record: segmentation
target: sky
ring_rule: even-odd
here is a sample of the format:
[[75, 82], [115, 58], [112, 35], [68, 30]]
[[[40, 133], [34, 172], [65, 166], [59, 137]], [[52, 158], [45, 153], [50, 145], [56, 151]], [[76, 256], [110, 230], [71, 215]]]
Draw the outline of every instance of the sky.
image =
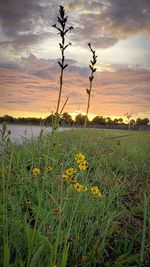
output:
[[67, 48], [65, 54], [66, 62], [69, 68], [65, 69], [61, 105], [62, 107], [67, 97], [70, 97], [64, 111], [69, 112], [73, 115], [86, 112], [87, 100], [86, 88], [89, 88], [89, 78], [90, 72], [89, 65], [91, 58], [91, 53], [88, 46], [90, 42], [98, 57], [97, 64], [97, 69], [93, 83], [90, 110], [89, 112], [91, 117], [96, 115], [118, 117], [123, 117], [125, 113], [131, 113], [133, 117], [150, 117], [150, 7], [150, 0], [66, 0], [62, 1], [50, 0], [6, 0], [0, 2], [0, 115], [8, 114], [17, 117], [27, 117], [31, 116], [43, 118], [56, 111], [59, 87], [60, 68], [57, 62], [61, 56], [59, 48], [60, 39], [56, 29], [51, 25], [58, 24], [57, 17], [59, 14], [59, 5], [63, 5], [68, 16], [67, 25], [75, 27], [66, 37], [66, 44], [70, 42], [72, 45]]

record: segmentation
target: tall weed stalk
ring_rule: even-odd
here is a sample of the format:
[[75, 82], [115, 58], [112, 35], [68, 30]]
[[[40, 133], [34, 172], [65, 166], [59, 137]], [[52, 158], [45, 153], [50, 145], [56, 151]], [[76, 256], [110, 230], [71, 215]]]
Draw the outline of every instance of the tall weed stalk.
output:
[[90, 105], [90, 103], [92, 88], [94, 76], [95, 71], [96, 73], [95, 63], [96, 65], [97, 59], [96, 53], [92, 48], [90, 42], [88, 45], [90, 49], [90, 50], [92, 53], [92, 60], [90, 62], [91, 64], [89, 65], [91, 72], [91, 74], [89, 78], [90, 84], [89, 89], [86, 89], [87, 95], [88, 93], [88, 98], [87, 107], [85, 120], [84, 127], [86, 127], [88, 118], [89, 111]]
[[56, 115], [57, 127], [59, 123], [60, 113], [59, 111], [60, 107], [61, 100], [63, 85], [63, 81], [64, 71], [68, 66], [69, 65], [65, 63], [65, 49], [66, 51], [67, 47], [71, 45], [70, 41], [67, 45], [66, 43], [66, 39], [65, 38], [67, 33], [73, 29], [73, 26], [67, 27], [66, 23], [67, 25], [68, 16], [65, 15], [65, 10], [63, 6], [60, 6], [59, 13], [59, 17], [58, 15], [57, 20], [59, 24], [59, 26], [58, 26], [55, 24], [52, 26], [58, 30], [58, 34], [59, 34], [61, 38], [61, 42], [59, 44], [60, 49], [61, 53], [61, 60], [57, 62], [60, 67], [60, 77], [59, 92], [56, 111]]

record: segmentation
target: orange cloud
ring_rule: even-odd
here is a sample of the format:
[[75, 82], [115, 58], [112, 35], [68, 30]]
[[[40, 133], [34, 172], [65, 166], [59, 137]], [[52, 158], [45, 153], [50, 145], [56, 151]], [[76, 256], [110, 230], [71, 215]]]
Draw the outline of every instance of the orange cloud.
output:
[[[0, 85], [0, 100], [1, 108], [15, 111], [26, 112], [51, 113], [52, 110], [55, 111], [58, 97], [59, 79], [59, 68], [57, 62], [53, 60], [39, 60], [34, 57], [30, 57], [21, 61], [17, 61], [9, 65], [1, 64], [0, 69], [0, 74], [1, 78]], [[140, 69], [131, 69], [124, 67], [115, 66], [113, 71], [102, 71], [96, 73], [93, 83], [93, 88], [91, 102], [90, 113], [104, 115], [118, 115], [120, 116], [127, 112], [135, 113], [142, 112], [147, 112], [149, 109], [150, 91], [150, 70]], [[87, 100], [86, 89], [89, 85], [89, 68], [78, 67], [77, 62], [70, 61], [70, 65], [64, 76], [64, 82], [61, 106], [67, 97], [70, 97], [65, 110], [71, 112], [79, 108], [84, 111], [86, 110]]]

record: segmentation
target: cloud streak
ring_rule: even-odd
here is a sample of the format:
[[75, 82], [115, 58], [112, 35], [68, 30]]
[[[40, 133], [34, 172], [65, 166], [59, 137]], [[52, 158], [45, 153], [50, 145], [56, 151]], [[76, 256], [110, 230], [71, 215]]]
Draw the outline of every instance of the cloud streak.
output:
[[[55, 110], [56, 103], [58, 95], [58, 89], [59, 85], [58, 80], [59, 69], [55, 60], [36, 59], [38, 58], [31, 56], [28, 58], [24, 58], [9, 65], [5, 64], [0, 64], [0, 71], [1, 79], [0, 90], [1, 108], [10, 108], [14, 110], [16, 107], [22, 111], [27, 110], [36, 112], [37, 108], [42, 112], [47, 112], [50, 110]], [[139, 111], [146, 112], [149, 101], [150, 70], [140, 69], [130, 69], [127, 67], [119, 67], [113, 72], [104, 71], [102, 72], [97, 72], [94, 80], [91, 107], [91, 113], [96, 113], [105, 114], [106, 112], [113, 115], [116, 111], [121, 116], [127, 111], [134, 113]], [[88, 76], [89, 69], [78, 66], [77, 64], [78, 63], [70, 60], [70, 69], [67, 70], [64, 77], [64, 86], [62, 103], [69, 96], [69, 101], [67, 107], [67, 111], [76, 110], [80, 104], [80, 109], [85, 110], [87, 98], [86, 95], [86, 89], [89, 85]], [[76, 63], [76, 66], [72, 65]]]
[[[66, 62], [69, 66], [65, 72], [64, 81], [63, 97], [62, 102], [69, 96], [69, 101], [66, 107], [68, 111], [76, 110], [80, 104], [80, 109], [85, 110], [87, 98], [86, 91], [85, 91], [89, 84], [89, 70], [88, 66], [90, 58], [90, 54], [87, 47], [87, 43], [91, 41], [93, 46], [97, 51], [99, 64], [94, 81], [91, 108], [90, 112], [102, 114], [108, 113], [114, 115], [118, 113], [121, 115], [127, 112], [146, 112], [148, 108], [148, 104], [150, 92], [150, 64], [146, 63], [146, 67], [142, 66], [141, 62], [147, 62], [149, 54], [150, 16], [150, 0], [109, 0], [105, 1], [99, 0], [62, 0], [61, 4], [65, 6], [69, 18], [67, 23], [74, 26], [74, 30], [67, 37], [67, 41], [72, 41], [72, 47], [69, 48], [66, 54]], [[60, 52], [58, 46], [58, 41], [59, 37], [51, 25], [57, 22], [58, 9], [58, 5], [55, 0], [47, 1], [49, 0], [4, 0], [0, 6], [0, 24], [1, 28], [0, 33], [0, 74], [1, 78], [0, 83], [0, 99], [2, 108], [36, 111], [37, 107], [42, 112], [47, 112], [50, 110], [55, 110], [58, 95], [59, 79], [59, 67], [57, 63]], [[120, 63], [120, 65], [111, 63], [113, 62]], [[135, 67], [131, 64], [135, 61]], [[124, 39], [125, 44], [121, 46]], [[128, 41], [131, 48], [128, 47]], [[142, 39], [136, 39], [138, 37]]]

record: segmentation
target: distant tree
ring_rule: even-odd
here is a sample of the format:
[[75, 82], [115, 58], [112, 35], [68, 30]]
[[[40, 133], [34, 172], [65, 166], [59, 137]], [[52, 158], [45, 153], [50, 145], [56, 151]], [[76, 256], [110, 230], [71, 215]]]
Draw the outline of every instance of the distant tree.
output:
[[[82, 115], [80, 112], [75, 118], [75, 123], [78, 125], [84, 125], [85, 119], [86, 119], [86, 115]], [[88, 118], [87, 120], [87, 124], [89, 122]]]
[[73, 124], [73, 120], [71, 115], [66, 112], [62, 114], [61, 118], [62, 122], [68, 125], [72, 125]]
[[109, 117], [106, 118], [106, 123], [109, 124], [113, 124], [113, 122], [111, 118]]
[[113, 121], [114, 124], [118, 124], [118, 122], [119, 122], [117, 118], [116, 117]]
[[142, 118], [137, 118], [136, 123], [136, 124], [141, 125], [148, 125], [149, 121], [149, 119], [148, 118], [140, 119]]
[[106, 123], [106, 119], [102, 116], [96, 116], [92, 119], [91, 124], [96, 125], [105, 125]]
[[52, 114], [50, 115], [47, 117], [46, 117], [45, 121], [46, 125], [48, 122], [48, 124], [52, 124], [52, 123], [54, 119], [54, 115]]
[[121, 118], [119, 118], [118, 121], [119, 123], [123, 123], [123, 119]]
[[137, 124], [139, 124], [140, 126], [141, 122], [141, 118], [137, 118], [136, 123]]
[[148, 125], [149, 123], [149, 119], [148, 118], [144, 118], [142, 121], [143, 126], [144, 125]]
[[132, 120], [131, 119], [129, 123], [131, 124], [129, 125], [135, 125], [135, 120], [133, 119]]
[[8, 115], [4, 115], [4, 121], [10, 123], [8, 122], [13, 122], [14, 120], [14, 118], [13, 117]]

